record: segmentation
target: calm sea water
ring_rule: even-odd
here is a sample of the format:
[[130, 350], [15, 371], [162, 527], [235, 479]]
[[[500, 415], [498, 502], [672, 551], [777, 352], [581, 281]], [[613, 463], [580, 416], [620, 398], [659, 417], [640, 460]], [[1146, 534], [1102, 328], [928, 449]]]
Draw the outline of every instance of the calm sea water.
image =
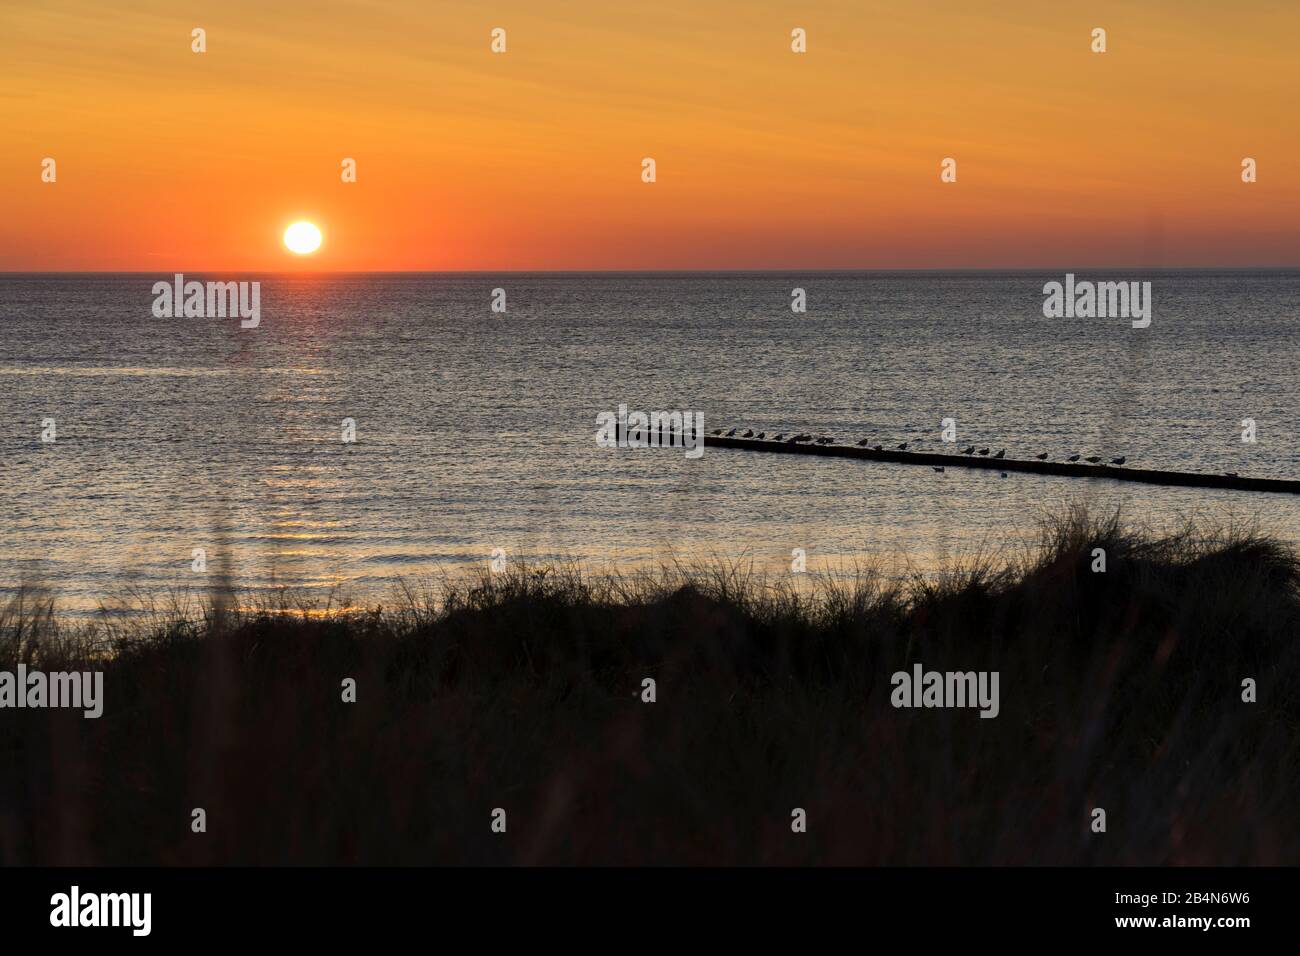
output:
[[[64, 613], [78, 615], [133, 594], [158, 597], [208, 581], [190, 569], [195, 547], [251, 591], [289, 586], [317, 600], [338, 588], [356, 600], [383, 600], [396, 582], [487, 561], [495, 547], [518, 559], [577, 558], [596, 570], [675, 558], [738, 557], [779, 573], [802, 547], [813, 569], [906, 555], [923, 567], [1028, 533], [1041, 513], [1080, 500], [1159, 524], [1190, 515], [1261, 523], [1272, 532], [1300, 541], [1300, 498], [953, 470], [711, 449], [696, 461], [675, 450], [608, 450], [595, 444], [597, 413], [618, 408], [702, 411], [707, 426], [806, 431], [940, 449], [940, 420], [956, 418], [960, 442], [1008, 448], [1008, 455], [1124, 454], [1134, 466], [1300, 478], [1300, 272], [1083, 273], [1079, 278], [1152, 280], [1155, 310], [1151, 328], [1135, 331], [1125, 319], [1044, 319], [1042, 285], [1060, 273], [186, 276], [261, 280], [261, 326], [246, 331], [233, 319], [155, 319], [151, 287], [162, 275], [0, 276], [0, 588], [48, 587]], [[791, 289], [807, 289], [808, 313], [790, 311]], [[493, 288], [506, 289], [507, 313], [489, 311]], [[1244, 418], [1257, 421], [1258, 443], [1240, 440]], [[356, 443], [341, 442], [342, 419], [356, 421]], [[39, 440], [46, 418], [55, 419], [56, 442]]]

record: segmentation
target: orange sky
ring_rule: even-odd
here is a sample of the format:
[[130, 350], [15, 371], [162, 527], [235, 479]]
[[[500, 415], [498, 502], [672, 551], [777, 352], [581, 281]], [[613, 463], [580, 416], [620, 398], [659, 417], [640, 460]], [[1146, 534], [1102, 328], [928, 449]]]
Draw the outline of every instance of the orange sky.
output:
[[[0, 270], [368, 270], [1300, 265], [1299, 3], [1286, 2], [863, 2], [525, 0], [313, 2], [43, 0], [0, 10]], [[327, 237], [320, 253], [302, 260], [284, 251], [280, 234], [297, 217], [318, 222]], [[958, 183], [940, 183], [939, 162], [946, 155], [958, 160]], [[1242, 184], [1239, 166], [1246, 155], [1259, 161], [1259, 182]], [[808, 54], [789, 51], [794, 26], [808, 30]], [[507, 29], [508, 53], [490, 53], [490, 30]], [[1108, 53], [1090, 53], [1090, 30], [1107, 29]], [[358, 183], [340, 182], [342, 158], [358, 160]], [[207, 53], [190, 52], [193, 27], [207, 29]], [[58, 182], [41, 183], [41, 160], [56, 158]], [[644, 156], [657, 160], [658, 182], [640, 182]]]

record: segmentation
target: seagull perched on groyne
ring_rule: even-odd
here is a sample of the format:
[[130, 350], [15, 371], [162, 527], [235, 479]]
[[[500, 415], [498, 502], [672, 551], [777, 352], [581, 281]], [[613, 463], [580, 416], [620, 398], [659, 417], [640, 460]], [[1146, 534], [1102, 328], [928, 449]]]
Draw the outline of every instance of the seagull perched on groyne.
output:
[[870, 440], [866, 438], [859, 440], [856, 444], [859, 446], [867, 446]]
[[1079, 454], [1075, 454], [1068, 457], [1068, 461], [1073, 463], [1079, 461], [1081, 456]]
[[785, 438], [784, 433], [777, 434], [772, 440], [775, 441], [781, 441]]
[[937, 473], [943, 473], [945, 470], [944, 466], [932, 466], [933, 470]]
[[1005, 457], [1005, 449], [1000, 449], [996, 454], [991, 457], [997, 459], [1001, 459]]
[[978, 454], [982, 456], [988, 456], [990, 449], [988, 447], [978, 450]]
[[833, 443], [835, 439], [832, 437], [823, 436], [816, 439], [816, 444], [827, 445]]
[[897, 446], [897, 450], [903, 451], [907, 450], [908, 446], [908, 442], [906, 441]]
[[726, 433], [725, 437], [734, 437], [737, 432], [737, 428], [733, 428]]
[[970, 445], [960, 453], [963, 455], [973, 455], [975, 451], [975, 445]]
[[1101, 458], [1098, 456], [1090, 456], [1084, 459], [1087, 462], [1095, 464], [1100, 462]]
[[741, 437], [746, 438], [750, 438], [754, 437], [754, 433], [753, 433], [752, 429], [747, 429]]
[[1126, 456], [1119, 456], [1119, 457], [1111, 459], [1111, 464], [1116, 465], [1121, 465], [1125, 464], [1126, 460]]
[[1044, 452], [1039, 454], [1034, 457], [1041, 461], [1045, 461], [1048, 457], [1048, 453]]

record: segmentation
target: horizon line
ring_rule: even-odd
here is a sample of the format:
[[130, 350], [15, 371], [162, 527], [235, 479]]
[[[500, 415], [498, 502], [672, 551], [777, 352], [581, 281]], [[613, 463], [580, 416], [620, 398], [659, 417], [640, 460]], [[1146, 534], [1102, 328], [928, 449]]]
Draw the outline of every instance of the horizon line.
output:
[[307, 269], [237, 269], [212, 267], [151, 269], [126, 269], [0, 270], [0, 277], [18, 276], [131, 275], [234, 273], [294, 276], [384, 275], [688, 275], [745, 274], [749, 275], [820, 274], [898, 274], [1061, 273], [1108, 270], [1122, 272], [1205, 272], [1300, 271], [1300, 265], [1245, 265], [1143, 266], [1109, 264], [1095, 265], [964, 267], [854, 267], [690, 268], [616, 269], [416, 269], [407, 270]]

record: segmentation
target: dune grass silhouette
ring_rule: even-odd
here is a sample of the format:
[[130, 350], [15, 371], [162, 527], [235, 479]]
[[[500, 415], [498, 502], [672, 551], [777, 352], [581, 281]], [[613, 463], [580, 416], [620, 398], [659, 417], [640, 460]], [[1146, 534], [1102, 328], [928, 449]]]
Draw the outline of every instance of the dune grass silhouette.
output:
[[[1300, 854], [1300, 555], [1265, 535], [1194, 527], [1156, 535], [1075, 508], [1046, 523], [1038, 546], [1017, 558], [974, 557], [937, 576], [893, 578], [868, 571], [801, 591], [722, 564], [595, 578], [570, 567], [523, 567], [456, 581], [384, 611], [309, 613], [273, 606], [117, 629], [67, 627], [45, 605], [12, 605], [0, 622], [0, 668], [105, 669], [105, 713], [98, 721], [57, 710], [0, 710], [0, 863], [34, 864], [1273, 864]], [[972, 709], [902, 710], [890, 706], [890, 675], [918, 663], [941, 670], [997, 670], [1001, 676], [1000, 716], [984, 721]], [[807, 833], [791, 832], [792, 809], [807, 811]], [[191, 809], [206, 810], [207, 832], [191, 832]], [[1107, 832], [1091, 831], [1093, 808], [1106, 809]], [[493, 809], [507, 811], [506, 833], [491, 832]], [[1242, 701], [1244, 679], [1257, 682], [1257, 703]], [[356, 703], [343, 703], [341, 683], [356, 680]], [[642, 701], [643, 679], [656, 681], [656, 702]], [[1095, 548], [1106, 550], [1106, 572], [1093, 571]]]

